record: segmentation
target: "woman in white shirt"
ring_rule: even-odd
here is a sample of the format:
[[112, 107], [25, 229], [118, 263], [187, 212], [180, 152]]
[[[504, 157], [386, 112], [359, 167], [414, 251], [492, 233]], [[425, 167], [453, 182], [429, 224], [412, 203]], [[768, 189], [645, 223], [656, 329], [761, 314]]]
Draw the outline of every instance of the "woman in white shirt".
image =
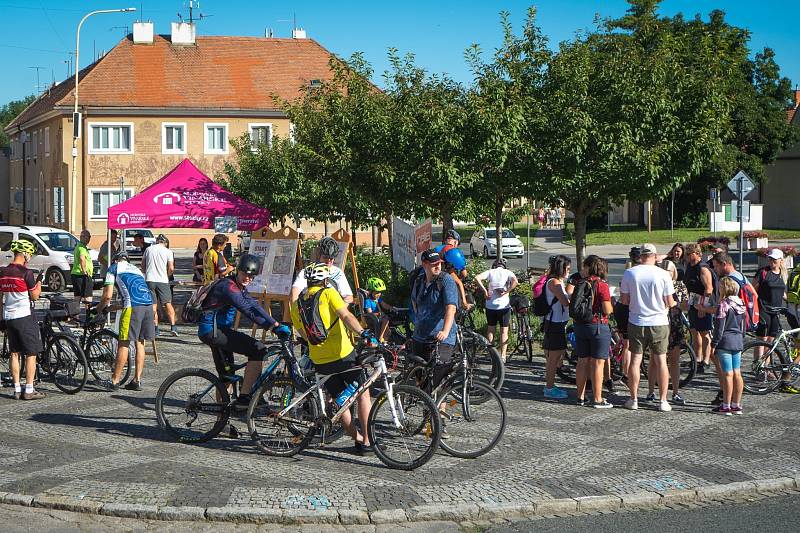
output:
[[571, 259], [563, 255], [558, 255], [552, 264], [550, 276], [545, 286], [545, 294], [550, 310], [544, 318], [544, 339], [542, 343], [546, 359], [546, 384], [544, 390], [544, 395], [546, 399], [562, 400], [568, 397], [567, 392], [555, 386], [554, 382], [557, 369], [563, 358], [566, 350], [566, 325], [569, 319], [569, 296], [566, 290], [566, 282], [570, 274], [571, 266]]

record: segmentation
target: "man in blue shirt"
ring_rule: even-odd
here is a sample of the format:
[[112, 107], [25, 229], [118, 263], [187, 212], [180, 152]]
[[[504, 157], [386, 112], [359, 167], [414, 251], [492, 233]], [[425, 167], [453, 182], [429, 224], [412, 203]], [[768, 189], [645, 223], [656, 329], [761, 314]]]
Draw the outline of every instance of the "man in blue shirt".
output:
[[459, 293], [455, 282], [451, 276], [442, 272], [442, 256], [433, 248], [422, 253], [422, 266], [425, 274], [418, 276], [412, 288], [411, 300], [415, 315], [412, 348], [414, 355], [427, 359], [437, 350], [438, 363], [434, 373], [434, 388], [445, 377], [452, 367], [452, 357], [456, 340], [457, 325], [455, 323], [455, 315], [459, 302]]
[[113, 265], [109, 267], [105, 278], [102, 299], [96, 310], [99, 316], [109, 307], [115, 285], [123, 303], [120, 311], [119, 334], [116, 363], [111, 378], [100, 384], [113, 391], [118, 389], [122, 371], [129, 355], [129, 346], [131, 339], [135, 344], [135, 378], [124, 387], [128, 390], [140, 391], [145, 356], [144, 341], [152, 341], [155, 337], [153, 302], [142, 272], [136, 267], [128, 262], [128, 254], [123, 251], [115, 256]]

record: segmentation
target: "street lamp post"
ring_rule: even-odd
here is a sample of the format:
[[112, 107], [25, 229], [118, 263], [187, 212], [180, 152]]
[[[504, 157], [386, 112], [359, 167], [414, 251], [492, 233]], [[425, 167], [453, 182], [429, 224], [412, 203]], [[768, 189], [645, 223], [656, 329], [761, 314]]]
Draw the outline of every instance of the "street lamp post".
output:
[[136, 8], [129, 8], [104, 10], [96, 10], [85, 15], [80, 21], [77, 27], [76, 36], [74, 88], [73, 136], [72, 155], [72, 163], [70, 195], [71, 213], [70, 229], [77, 232], [76, 221], [77, 157], [78, 153], [77, 142], [81, 132], [80, 119], [78, 113], [79, 51], [80, 31], [83, 23], [92, 15], [107, 13], [116, 13], [135, 12]]

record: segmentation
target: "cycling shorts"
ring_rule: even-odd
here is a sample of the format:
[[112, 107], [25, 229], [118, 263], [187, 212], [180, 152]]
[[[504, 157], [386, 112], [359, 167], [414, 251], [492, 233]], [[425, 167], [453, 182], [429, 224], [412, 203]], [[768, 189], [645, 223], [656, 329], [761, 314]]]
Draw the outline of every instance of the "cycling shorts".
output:
[[365, 382], [365, 377], [363, 368], [356, 363], [356, 352], [354, 351], [345, 357], [336, 361], [320, 364], [315, 364], [316, 373], [322, 376], [330, 376], [324, 385], [331, 398], [335, 399], [347, 388], [350, 383], [355, 383], [359, 386]]
[[510, 324], [511, 312], [511, 308], [509, 307], [504, 309], [486, 309], [485, 314], [486, 312], [487, 324], [489, 326], [497, 326], [498, 324], [502, 327], [508, 327]]
[[247, 357], [248, 361], [262, 361], [266, 359], [268, 351], [266, 345], [249, 335], [227, 327], [219, 327], [216, 335], [211, 334], [200, 336], [201, 341], [211, 347], [212, 356], [218, 376], [224, 381], [236, 373], [233, 369], [234, 359], [234, 352]]
[[32, 315], [19, 318], [6, 320], [6, 336], [8, 340], [8, 347], [10, 352], [21, 354], [26, 356], [35, 355], [43, 351], [41, 335], [37, 319]]

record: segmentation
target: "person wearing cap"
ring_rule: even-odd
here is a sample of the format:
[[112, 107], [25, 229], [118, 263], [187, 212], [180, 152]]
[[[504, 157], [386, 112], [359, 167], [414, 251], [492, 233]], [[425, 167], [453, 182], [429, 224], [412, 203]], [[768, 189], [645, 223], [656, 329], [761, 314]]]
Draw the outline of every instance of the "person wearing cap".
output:
[[697, 368], [698, 374], [703, 374], [707, 366], [711, 364], [712, 349], [711, 344], [711, 335], [713, 315], [697, 309], [694, 305], [699, 303], [705, 306], [714, 306], [713, 296], [716, 288], [716, 279], [712, 272], [711, 266], [702, 260], [702, 248], [697, 244], [689, 244], [685, 247], [686, 257], [686, 267], [684, 277], [684, 282], [689, 294], [689, 310], [688, 317], [691, 336], [698, 363]]
[[176, 314], [172, 302], [172, 293], [170, 289], [170, 277], [174, 272], [174, 255], [167, 245], [167, 239], [165, 235], [159, 234], [156, 239], [156, 243], [145, 250], [142, 260], [142, 264], [147, 284], [152, 296], [154, 317], [155, 335], [159, 335], [158, 319], [159, 315], [158, 310], [159, 304], [163, 306], [170, 324], [170, 332], [172, 336], [178, 336], [176, 325]]
[[[787, 273], [784, 264], [784, 254], [779, 248], [773, 248], [767, 253], [768, 265], [759, 269], [753, 278], [753, 286], [757, 292], [759, 300], [760, 320], [755, 334], [763, 340], [771, 343], [780, 333], [781, 329], [779, 314], [767, 312], [768, 307], [781, 307], [785, 306]], [[785, 381], [780, 389], [785, 392], [796, 393], [800, 391]], [[754, 353], [755, 358], [763, 356], [764, 347], [757, 347]]]
[[455, 229], [451, 229], [444, 233], [444, 243], [434, 248], [441, 256], [446, 263], [452, 266], [455, 271], [457, 276], [463, 280], [467, 278], [466, 263], [466, 259], [459, 248], [460, 240], [460, 235]]
[[640, 248], [640, 264], [625, 271], [620, 284], [621, 302], [629, 306], [629, 320], [628, 329], [631, 358], [627, 373], [630, 392], [630, 399], [626, 401], [625, 408], [633, 410], [638, 409], [638, 390], [640, 378], [640, 366], [644, 353], [650, 353], [650, 372], [657, 373], [660, 397], [659, 410], [664, 412], [673, 410], [667, 400], [669, 380], [666, 358], [669, 340], [669, 326], [668, 309], [675, 305], [672, 279], [666, 271], [656, 265], [657, 250], [653, 244], [645, 243]]
[[128, 261], [128, 254], [123, 251], [115, 255], [114, 262], [109, 268], [105, 278], [101, 301], [96, 310], [97, 315], [106, 312], [110, 305], [115, 286], [122, 301], [122, 307], [120, 311], [117, 356], [110, 380], [103, 380], [97, 383], [111, 391], [115, 391], [119, 388], [122, 372], [129, 356], [130, 341], [133, 341], [135, 349], [135, 368], [134, 379], [125, 386], [126, 390], [141, 391], [141, 380], [145, 358], [144, 342], [155, 339], [153, 312], [153, 301], [142, 272]]
[[411, 290], [411, 302], [414, 312], [414, 331], [412, 337], [412, 352], [418, 357], [430, 359], [436, 350], [438, 362], [434, 372], [434, 388], [448, 374], [452, 366], [452, 360], [456, 339], [457, 326], [455, 322], [455, 316], [459, 303], [459, 296], [456, 284], [452, 277], [442, 272], [443, 257], [433, 248], [422, 253], [421, 258], [424, 275], [417, 276]]

